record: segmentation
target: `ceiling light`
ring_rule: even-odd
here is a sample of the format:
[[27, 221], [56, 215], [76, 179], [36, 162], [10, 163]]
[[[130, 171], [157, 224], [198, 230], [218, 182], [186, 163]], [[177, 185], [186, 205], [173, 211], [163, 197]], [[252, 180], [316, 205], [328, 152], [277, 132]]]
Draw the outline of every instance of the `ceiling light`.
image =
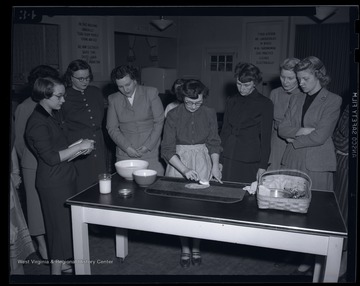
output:
[[326, 6], [317, 6], [315, 15], [309, 17], [319, 24], [323, 22], [332, 16], [336, 13], [337, 9], [336, 7]]
[[160, 19], [156, 19], [151, 21], [152, 26], [153, 25], [161, 31], [165, 30], [166, 29], [173, 24], [173, 21], [171, 20], [164, 19], [163, 15], [162, 17], [161, 15]]

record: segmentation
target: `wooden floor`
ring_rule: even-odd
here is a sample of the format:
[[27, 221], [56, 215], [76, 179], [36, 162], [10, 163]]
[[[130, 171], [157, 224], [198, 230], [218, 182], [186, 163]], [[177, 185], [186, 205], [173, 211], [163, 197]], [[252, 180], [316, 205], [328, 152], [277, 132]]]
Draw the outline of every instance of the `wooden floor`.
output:
[[144, 283], [187, 282], [215, 282], [219, 283], [230, 282], [312, 282], [311, 272], [304, 274], [299, 274], [296, 270], [302, 259], [302, 254], [277, 250], [241, 245], [205, 240], [201, 241], [201, 248], [203, 263], [199, 266], [191, 266], [185, 269], [179, 265], [180, 251], [180, 242], [178, 237], [174, 236], [138, 231], [129, 231], [129, 254], [123, 262], [115, 256], [115, 233], [114, 228], [97, 226], [94, 231], [90, 231], [89, 241], [90, 247], [90, 259], [92, 275], [88, 276], [65, 275], [59, 276], [50, 276], [50, 264], [44, 264], [36, 253], [32, 254], [28, 259], [28, 264], [24, 264], [25, 276], [17, 276], [15, 281], [30, 282], [108, 282], [127, 283], [131, 282]]

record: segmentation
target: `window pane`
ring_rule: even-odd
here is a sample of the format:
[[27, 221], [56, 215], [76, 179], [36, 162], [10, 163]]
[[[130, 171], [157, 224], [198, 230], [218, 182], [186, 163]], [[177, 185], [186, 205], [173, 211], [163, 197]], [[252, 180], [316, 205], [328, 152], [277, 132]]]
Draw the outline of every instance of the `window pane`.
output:
[[225, 56], [219, 56], [219, 62], [225, 62]]
[[211, 56], [211, 62], [217, 62], [217, 56]]
[[232, 71], [232, 63], [227, 63], [226, 66], [226, 71]]
[[211, 63], [210, 68], [211, 71], [216, 71], [217, 69], [217, 64], [215, 63]]
[[233, 56], [231, 55], [227, 55], [226, 58], [226, 62], [228, 62], [232, 63], [233, 61]]
[[218, 71], [224, 71], [225, 67], [225, 64], [223, 63], [219, 63], [219, 67]]

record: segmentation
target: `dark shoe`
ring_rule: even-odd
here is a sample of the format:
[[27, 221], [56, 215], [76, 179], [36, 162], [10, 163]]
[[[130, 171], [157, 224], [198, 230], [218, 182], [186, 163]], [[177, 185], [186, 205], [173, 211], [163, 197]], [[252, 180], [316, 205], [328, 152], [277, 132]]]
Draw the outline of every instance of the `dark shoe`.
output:
[[202, 259], [200, 252], [192, 252], [192, 261], [193, 265], [197, 265], [197, 266], [201, 265]]
[[181, 253], [180, 262], [181, 267], [184, 268], [188, 268], [190, 265], [190, 255], [191, 257], [190, 253]]

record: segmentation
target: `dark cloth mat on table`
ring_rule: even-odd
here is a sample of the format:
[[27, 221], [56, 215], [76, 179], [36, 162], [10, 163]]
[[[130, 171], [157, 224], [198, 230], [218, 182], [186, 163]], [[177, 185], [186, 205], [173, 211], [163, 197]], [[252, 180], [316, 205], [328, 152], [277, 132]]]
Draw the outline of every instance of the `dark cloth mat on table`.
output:
[[246, 191], [242, 189], [242, 185], [226, 184], [227, 183], [221, 184], [214, 182], [210, 182], [210, 187], [202, 189], [189, 189], [184, 186], [188, 184], [193, 182], [182, 179], [168, 178], [161, 178], [156, 182], [146, 189], [145, 192], [151, 195], [155, 195], [172, 197], [190, 199], [208, 201], [218, 202], [223, 203], [233, 203], [238, 202], [242, 200]]

